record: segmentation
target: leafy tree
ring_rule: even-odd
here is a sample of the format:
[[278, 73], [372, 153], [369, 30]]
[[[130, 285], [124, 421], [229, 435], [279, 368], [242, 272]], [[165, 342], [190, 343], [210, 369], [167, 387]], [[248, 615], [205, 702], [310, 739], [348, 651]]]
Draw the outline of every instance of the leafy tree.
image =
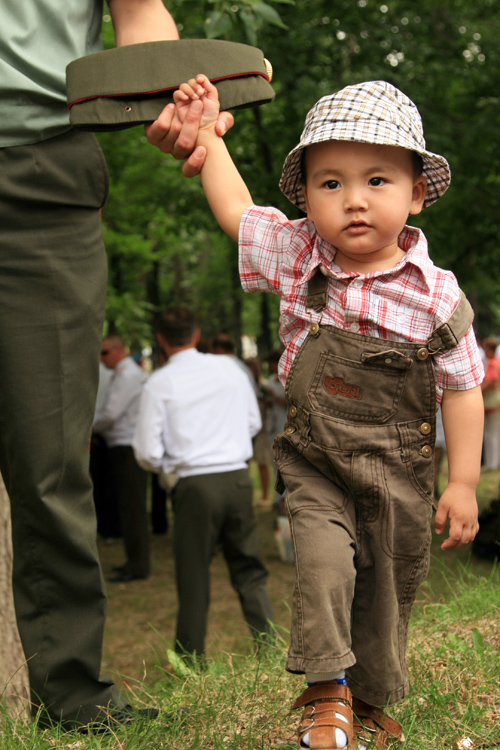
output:
[[[498, 0], [423, 0], [416, 6], [406, 0], [311, 0], [307, 3], [173, 0], [168, 6], [177, 20], [182, 37], [208, 36], [258, 44], [274, 65], [276, 100], [266, 107], [236, 112], [236, 125], [225, 138], [256, 203], [277, 205], [293, 219], [300, 214], [280, 193], [277, 187], [284, 157], [298, 141], [306, 112], [319, 97], [347, 84], [365, 80], [386, 79], [406, 92], [417, 104], [422, 115], [428, 148], [448, 157], [452, 170], [452, 186], [443, 198], [417, 217], [430, 242], [431, 255], [438, 264], [451, 268], [476, 307], [479, 334], [491, 333], [497, 327], [500, 237], [496, 190], [499, 179], [500, 151], [498, 132], [500, 114], [498, 48], [499, 25]], [[207, 208], [198, 180], [184, 180], [179, 165], [146, 143], [142, 128], [100, 136], [111, 170], [111, 196], [103, 214], [111, 274], [108, 306], [109, 322], [134, 335], [139, 343], [150, 339], [151, 312], [169, 303], [186, 303], [200, 312], [205, 338], [222, 328], [237, 338], [241, 330], [259, 337], [264, 350], [277, 344], [278, 299], [270, 295], [243, 295], [237, 280], [236, 246], [219, 231]]]

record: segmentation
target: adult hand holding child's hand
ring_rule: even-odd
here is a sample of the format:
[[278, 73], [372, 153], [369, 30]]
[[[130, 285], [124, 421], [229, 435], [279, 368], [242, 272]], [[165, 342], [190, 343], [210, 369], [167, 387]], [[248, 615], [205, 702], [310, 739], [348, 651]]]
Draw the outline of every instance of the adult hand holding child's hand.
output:
[[[187, 99], [182, 99], [190, 105], [182, 109], [182, 120], [175, 104], [167, 105], [155, 122], [145, 126], [145, 132], [149, 142], [159, 148], [162, 152], [171, 154], [175, 159], [185, 159], [182, 171], [186, 177], [192, 177], [199, 174], [204, 162], [207, 150], [201, 146], [196, 147], [196, 142], [204, 108], [203, 104], [198, 95], [191, 97], [186, 94]], [[214, 125], [217, 135], [222, 136], [234, 125], [234, 118], [230, 112], [220, 112]], [[215, 88], [205, 76], [199, 77], [205, 79], [210, 87], [216, 91]], [[205, 87], [202, 92], [206, 92]], [[192, 79], [195, 85], [196, 81]]]

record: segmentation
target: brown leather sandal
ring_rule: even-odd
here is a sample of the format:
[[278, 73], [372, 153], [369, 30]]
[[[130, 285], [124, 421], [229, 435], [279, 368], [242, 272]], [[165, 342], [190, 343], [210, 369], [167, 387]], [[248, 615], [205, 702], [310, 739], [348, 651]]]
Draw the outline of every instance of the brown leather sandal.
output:
[[364, 745], [371, 750], [374, 748], [383, 748], [387, 747], [387, 741], [389, 737], [402, 740], [402, 726], [390, 716], [385, 714], [383, 710], [370, 705], [354, 697], [352, 703], [353, 715], [354, 713], [353, 726], [354, 732], [356, 739], [356, 748], [360, 744]]
[[[309, 731], [309, 741], [307, 745], [311, 750], [337, 750], [339, 746], [336, 741], [336, 728], [341, 729], [347, 735], [347, 745], [343, 746], [344, 750], [354, 750], [352, 699], [351, 693], [348, 687], [331, 681], [319, 682], [305, 690], [297, 699], [291, 709], [305, 708], [298, 729], [298, 748], [304, 747], [301, 743], [305, 734]], [[346, 719], [338, 718], [337, 714]]]

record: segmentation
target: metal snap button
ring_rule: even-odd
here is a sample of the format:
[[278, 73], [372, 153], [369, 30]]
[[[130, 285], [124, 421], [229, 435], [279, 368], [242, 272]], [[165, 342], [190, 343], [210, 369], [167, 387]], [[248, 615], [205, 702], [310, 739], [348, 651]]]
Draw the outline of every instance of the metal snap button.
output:
[[430, 458], [433, 454], [433, 450], [431, 446], [429, 445], [424, 445], [422, 448], [422, 456], [426, 458]]
[[297, 408], [293, 405], [292, 405], [289, 410], [289, 416], [293, 418], [294, 417], [297, 415]]
[[311, 324], [310, 332], [313, 336], [317, 336], [319, 333], [319, 326], [317, 322]]
[[295, 432], [296, 430], [297, 429], [293, 426], [289, 426], [284, 429], [285, 434], [291, 434]]
[[383, 361], [387, 364], [391, 364], [392, 363], [392, 359], [388, 357]]
[[430, 424], [426, 422], [425, 422], [420, 426], [420, 430], [423, 435], [426, 435], [430, 433], [432, 428]]
[[429, 352], [426, 348], [422, 348], [418, 350], [416, 355], [419, 360], [425, 360], [429, 356]]
[[124, 108], [126, 112], [130, 112], [132, 109], [132, 107], [130, 106], [125, 106], [125, 108]]

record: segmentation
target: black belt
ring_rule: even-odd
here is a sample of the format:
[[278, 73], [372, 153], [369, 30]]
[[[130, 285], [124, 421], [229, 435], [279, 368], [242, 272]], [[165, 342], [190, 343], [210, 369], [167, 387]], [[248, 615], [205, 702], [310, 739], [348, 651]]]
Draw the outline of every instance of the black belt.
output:
[[71, 124], [80, 129], [94, 131], [118, 130], [154, 121], [166, 105], [173, 100], [173, 92], [184, 82], [202, 72], [217, 86], [221, 106], [223, 110], [255, 106], [273, 101], [275, 94], [271, 84], [272, 70], [260, 49], [243, 44], [209, 39], [193, 40], [160, 41], [129, 45], [93, 54], [75, 60], [66, 67], [67, 96]]

